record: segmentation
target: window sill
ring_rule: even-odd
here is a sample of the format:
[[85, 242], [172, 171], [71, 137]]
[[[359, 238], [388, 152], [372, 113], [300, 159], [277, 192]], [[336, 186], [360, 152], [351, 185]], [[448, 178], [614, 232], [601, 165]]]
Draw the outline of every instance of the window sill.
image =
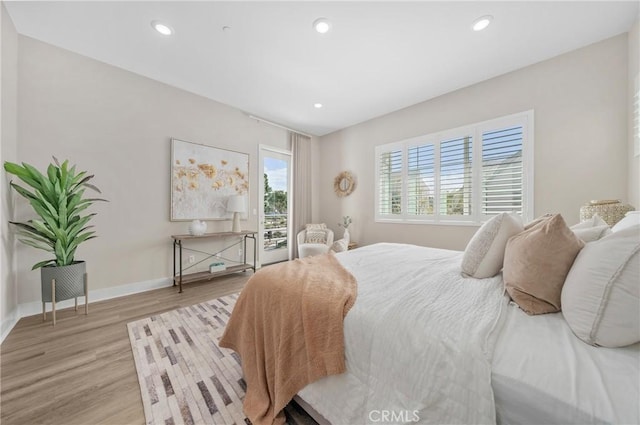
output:
[[463, 227], [472, 226], [479, 227], [484, 223], [478, 222], [449, 220], [435, 221], [437, 220], [418, 220], [396, 219], [381, 219], [379, 218], [374, 220], [375, 223], [388, 224], [399, 224], [416, 225], [457, 226], [465, 226]]

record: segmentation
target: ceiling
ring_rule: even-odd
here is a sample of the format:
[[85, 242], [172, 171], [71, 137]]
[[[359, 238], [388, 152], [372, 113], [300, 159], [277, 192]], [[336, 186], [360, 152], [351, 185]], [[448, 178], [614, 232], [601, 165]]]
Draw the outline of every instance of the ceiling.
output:
[[[41, 2], [4, 2], [16, 27], [20, 33], [232, 106], [249, 113], [310, 134], [321, 135], [388, 113], [627, 31], [639, 16], [638, 1], [620, 2], [394, 2], [213, 2], [147, 1], [137, 2], [57, 1]], [[161, 36], [151, 28], [151, 20], [164, 21], [176, 30], [172, 37]], [[324, 16], [332, 22], [332, 30], [323, 36], [312, 29], [313, 20]], [[493, 15], [493, 22], [485, 31], [471, 31], [472, 21], [483, 15]], [[323, 103], [323, 108], [315, 109], [313, 103]]]

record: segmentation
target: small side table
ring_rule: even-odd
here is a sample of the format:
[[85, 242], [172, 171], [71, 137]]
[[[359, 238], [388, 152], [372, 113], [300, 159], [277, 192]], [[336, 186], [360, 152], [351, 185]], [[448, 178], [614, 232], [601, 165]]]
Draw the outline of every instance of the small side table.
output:
[[348, 245], [348, 250], [352, 250], [357, 248], [358, 246], [357, 242], [350, 242]]
[[[252, 268], [255, 274], [256, 268], [257, 250], [256, 239], [257, 231], [241, 231], [239, 232], [224, 232], [208, 233], [201, 235], [192, 235], [188, 234], [180, 235], [172, 235], [173, 243], [173, 286], [179, 286], [179, 293], [184, 292], [182, 287], [184, 283], [210, 280], [217, 276], [226, 275], [231, 273], [242, 272]], [[232, 265], [223, 270], [212, 272], [210, 270], [185, 274], [182, 261], [183, 255], [183, 249], [202, 253], [207, 256], [197, 263], [190, 265], [187, 269], [195, 266], [209, 259], [214, 257], [225, 250], [241, 244], [243, 253], [243, 260], [234, 265]], [[183, 242], [196, 239], [210, 239], [225, 238], [227, 237], [239, 237], [240, 241], [226, 246], [222, 249], [212, 253], [200, 251], [183, 247]], [[247, 239], [253, 239], [253, 260], [252, 264], [247, 263]]]

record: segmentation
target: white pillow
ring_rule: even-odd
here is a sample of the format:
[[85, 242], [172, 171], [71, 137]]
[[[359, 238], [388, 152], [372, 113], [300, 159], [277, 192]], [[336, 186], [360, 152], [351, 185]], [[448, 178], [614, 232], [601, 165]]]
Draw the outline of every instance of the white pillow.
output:
[[306, 230], [323, 230], [327, 228], [326, 224], [324, 223], [320, 223], [318, 224], [306, 224]]
[[343, 252], [348, 250], [348, 245], [349, 243], [347, 239], [343, 238], [338, 240], [334, 242], [331, 248], [331, 250], [337, 253], [338, 252]]
[[323, 223], [319, 224], [307, 224], [306, 227], [305, 239], [305, 243], [310, 244], [326, 244], [327, 240], [326, 239], [326, 224]]
[[612, 231], [616, 232], [635, 225], [640, 225], [640, 211], [631, 211], [626, 213], [625, 217], [613, 226]]
[[478, 278], [485, 278], [492, 277], [499, 273], [503, 266], [505, 249], [507, 242], [510, 237], [523, 231], [524, 227], [522, 221], [519, 216], [506, 213], [501, 213], [484, 223], [477, 231], [469, 242], [464, 253], [461, 267], [463, 275]]
[[570, 227], [574, 234], [585, 242], [590, 242], [598, 240], [612, 233], [612, 232], [608, 224], [600, 217], [595, 213], [590, 219]]
[[578, 255], [565, 281], [561, 296], [561, 304], [564, 317], [575, 334], [588, 344], [610, 347], [620, 347], [633, 344], [640, 341], [640, 224], [613, 233], [597, 241], [587, 244]]

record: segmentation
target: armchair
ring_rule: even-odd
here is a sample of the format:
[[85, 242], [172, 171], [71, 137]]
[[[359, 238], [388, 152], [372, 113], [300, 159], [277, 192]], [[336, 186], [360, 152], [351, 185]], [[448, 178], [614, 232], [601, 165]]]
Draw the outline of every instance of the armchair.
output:
[[301, 231], [297, 234], [298, 250], [298, 255], [300, 259], [308, 256], [317, 255], [329, 252], [334, 240], [334, 235], [333, 231], [327, 228], [328, 229], [322, 229], [314, 230], [314, 232], [322, 231], [325, 232], [326, 243], [311, 242], [307, 242], [307, 230], [305, 229]]

